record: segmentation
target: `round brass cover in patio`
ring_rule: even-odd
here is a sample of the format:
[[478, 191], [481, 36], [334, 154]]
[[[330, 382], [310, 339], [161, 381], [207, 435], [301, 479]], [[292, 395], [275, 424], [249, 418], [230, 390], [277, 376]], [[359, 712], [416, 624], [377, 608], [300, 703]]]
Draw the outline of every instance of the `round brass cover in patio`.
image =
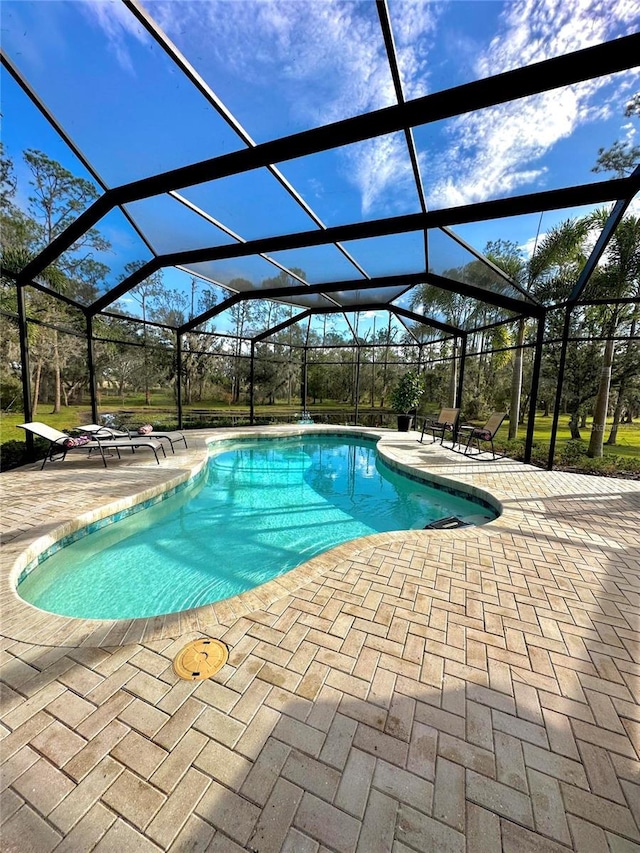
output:
[[173, 665], [174, 672], [181, 678], [187, 680], [203, 680], [209, 678], [221, 669], [228, 659], [228, 649], [220, 640], [204, 638], [189, 642], [174, 658]]

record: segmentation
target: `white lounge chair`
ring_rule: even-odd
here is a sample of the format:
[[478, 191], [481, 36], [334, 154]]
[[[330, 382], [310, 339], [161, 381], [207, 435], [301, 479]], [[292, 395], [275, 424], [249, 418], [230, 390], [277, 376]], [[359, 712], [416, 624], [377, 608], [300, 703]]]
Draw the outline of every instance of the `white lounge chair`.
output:
[[132, 453], [139, 447], [145, 447], [151, 449], [155, 455], [156, 461], [159, 465], [158, 450], [162, 450], [164, 456], [167, 456], [161, 442], [145, 437], [127, 438], [105, 438], [94, 436], [90, 441], [76, 444], [77, 439], [64, 432], [58, 430], [40, 422], [31, 422], [17, 426], [51, 442], [40, 470], [44, 468], [47, 460], [54, 461], [54, 456], [58, 455], [63, 461], [69, 451], [83, 449], [91, 452], [96, 451], [100, 453], [104, 466], [107, 466], [104, 450], [115, 450], [120, 459], [120, 449], [131, 449]]
[[118, 429], [106, 425], [91, 424], [81, 426], [79, 429], [97, 437], [128, 438], [148, 438], [164, 440], [168, 441], [173, 453], [175, 453], [174, 445], [183, 441], [186, 449], [188, 447], [185, 435], [178, 431], [158, 431], [154, 430], [140, 434], [136, 430]]

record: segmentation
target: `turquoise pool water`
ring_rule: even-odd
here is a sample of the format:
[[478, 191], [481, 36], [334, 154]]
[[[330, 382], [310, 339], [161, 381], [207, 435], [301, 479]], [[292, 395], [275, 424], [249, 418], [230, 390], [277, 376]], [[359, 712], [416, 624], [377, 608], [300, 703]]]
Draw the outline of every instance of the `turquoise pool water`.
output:
[[49, 557], [18, 585], [20, 597], [45, 610], [75, 617], [109, 619], [143, 617], [175, 612], [227, 598], [276, 577], [339, 543], [376, 532], [424, 527], [430, 521], [454, 515], [481, 523], [497, 515], [488, 507], [428, 486], [394, 472], [378, 460], [374, 442], [341, 437], [318, 436], [303, 438], [247, 440], [217, 444], [211, 454], [205, 478], [159, 503], [87, 535]]

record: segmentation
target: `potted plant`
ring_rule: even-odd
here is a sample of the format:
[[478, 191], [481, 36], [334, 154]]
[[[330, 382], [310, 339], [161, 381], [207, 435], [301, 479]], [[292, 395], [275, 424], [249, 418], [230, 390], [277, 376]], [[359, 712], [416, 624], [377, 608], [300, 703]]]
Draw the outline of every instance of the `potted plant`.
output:
[[413, 417], [412, 410], [416, 409], [424, 392], [424, 388], [423, 381], [416, 371], [410, 370], [401, 377], [392, 391], [391, 398], [391, 404], [392, 408], [398, 415], [398, 431], [409, 431]]

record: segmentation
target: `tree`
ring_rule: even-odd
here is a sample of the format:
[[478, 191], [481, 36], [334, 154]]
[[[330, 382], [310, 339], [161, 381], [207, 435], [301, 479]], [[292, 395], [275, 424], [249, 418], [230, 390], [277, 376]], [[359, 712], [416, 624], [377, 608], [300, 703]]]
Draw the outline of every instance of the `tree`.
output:
[[[229, 311], [233, 324], [234, 339], [233, 344], [233, 358], [231, 376], [231, 403], [239, 403], [241, 382], [243, 372], [241, 368], [241, 356], [243, 339], [245, 335], [245, 331], [253, 319], [253, 307], [250, 300], [242, 300], [231, 307]], [[250, 283], [243, 279], [235, 279], [229, 282], [229, 286], [235, 290], [247, 290]]]
[[0, 207], [3, 211], [12, 208], [13, 204], [12, 200], [15, 194], [17, 184], [13, 169], [13, 162], [10, 157], [5, 155], [4, 146], [0, 141]]
[[[425, 315], [444, 320], [451, 325], [462, 328], [475, 312], [477, 307], [474, 301], [461, 294], [451, 291], [447, 291], [430, 284], [424, 284], [417, 287], [412, 294], [411, 303], [412, 310], [421, 310]], [[458, 370], [457, 372], [456, 344], [454, 340], [449, 381], [448, 402], [451, 406], [455, 404]], [[443, 275], [452, 279], [452, 270], [444, 270]]]
[[[624, 141], [616, 140], [609, 149], [599, 148], [596, 163], [592, 170], [595, 173], [614, 171], [617, 177], [624, 177], [630, 175], [640, 162], [640, 146], [632, 145], [629, 140]], [[636, 93], [627, 104], [623, 115], [627, 117], [640, 115], [640, 93]]]
[[[501, 240], [489, 241], [484, 249], [486, 257], [502, 269], [513, 280], [522, 286], [527, 283], [526, 264], [523, 252], [515, 242]], [[516, 349], [514, 353], [510, 399], [508, 437], [510, 441], [517, 438], [518, 425], [520, 420], [520, 411], [522, 391], [523, 369], [523, 347], [525, 336], [526, 324], [523, 317], [518, 322], [516, 334]]]
[[[587, 259], [587, 244], [591, 228], [587, 217], [567, 219], [548, 231], [542, 238], [529, 262], [529, 276], [533, 293], [545, 304], [552, 304], [567, 299]], [[567, 351], [567, 361], [566, 384], [570, 391], [568, 395], [569, 423], [572, 438], [580, 439], [580, 414], [583, 406], [593, 395], [591, 363], [581, 361], [582, 350], [572, 344]], [[571, 316], [570, 334], [575, 335], [586, 325], [587, 319], [580, 316], [580, 312], [574, 311]], [[556, 311], [549, 315], [549, 330], [554, 337], [561, 336], [562, 320]], [[552, 350], [547, 355], [544, 374], [557, 376], [557, 367]]]
[[[83, 178], [75, 176], [60, 164], [36, 149], [26, 149], [23, 156], [31, 174], [30, 184], [33, 193], [29, 196], [29, 210], [38, 227], [39, 248], [52, 242], [99, 194], [92, 183]], [[77, 282], [82, 281], [83, 296], [95, 297], [97, 291], [96, 282], [104, 277], [107, 268], [94, 260], [92, 250], [105, 251], [111, 246], [95, 229], [90, 229], [65, 253], [57, 260], [56, 267], [66, 276], [57, 289], [73, 297], [79, 297], [81, 288]], [[54, 327], [51, 331], [52, 345], [52, 361], [55, 375], [54, 414], [61, 411], [62, 377], [61, 373], [66, 356], [60, 350], [57, 331]]]
[[[614, 340], [619, 326], [625, 315], [625, 306], [613, 301], [627, 296], [640, 296], [640, 218], [633, 216], [627, 216], [620, 222], [609, 243], [604, 261], [594, 273], [592, 280], [592, 287], [601, 290], [613, 304], [601, 306], [603, 332], [607, 338], [605, 345], [601, 374], [595, 406], [591, 433], [587, 454], [591, 457], [601, 457], [603, 453], [603, 440], [609, 401], [614, 353]], [[599, 210], [589, 218], [595, 227], [601, 230], [608, 217], [608, 210]]]
[[637, 397], [640, 377], [640, 347], [635, 339], [640, 316], [640, 297], [635, 306], [632, 306], [627, 322], [627, 327], [629, 331], [629, 339], [620, 357], [615, 382], [617, 393], [611, 429], [606, 442], [607, 446], [616, 446], [618, 429], [626, 408], [628, 421], [631, 420], [634, 396]]
[[[143, 379], [145, 399], [145, 405], [151, 405], [150, 384], [150, 366], [147, 322], [149, 318], [148, 314], [153, 300], [159, 298], [163, 293], [163, 272], [159, 270], [149, 276], [129, 291], [129, 296], [140, 305], [143, 325], [142, 337], [144, 350], [143, 371]], [[121, 280], [127, 278], [144, 265], [144, 261], [133, 261], [126, 264]]]
[[[39, 248], [49, 244], [71, 224], [98, 196], [98, 192], [93, 184], [84, 178], [75, 176], [60, 164], [42, 152], [28, 148], [23, 155], [32, 176], [29, 182], [33, 192], [29, 197], [29, 210], [39, 228]], [[105, 252], [110, 249], [110, 243], [104, 239], [97, 229], [93, 228], [86, 232], [57, 260], [56, 265], [68, 278], [64, 292], [80, 301], [94, 299], [97, 295], [97, 285], [109, 270], [107, 266], [95, 260], [93, 251]], [[80, 293], [81, 287], [90, 288], [89, 293]]]

